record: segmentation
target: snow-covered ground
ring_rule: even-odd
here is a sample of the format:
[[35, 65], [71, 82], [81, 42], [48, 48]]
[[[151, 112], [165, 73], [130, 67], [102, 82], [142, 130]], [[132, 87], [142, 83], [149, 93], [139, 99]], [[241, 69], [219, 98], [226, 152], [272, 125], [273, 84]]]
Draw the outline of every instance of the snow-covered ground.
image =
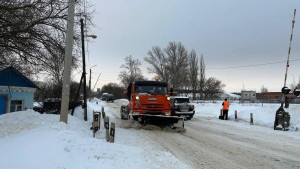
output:
[[[276, 110], [281, 106], [278, 104], [269, 104], [249, 103], [244, 104], [242, 103], [236, 103], [232, 102], [230, 106], [230, 110], [228, 116], [230, 120], [234, 120], [235, 116], [235, 109], [237, 112], [239, 121], [250, 122], [250, 113], [253, 113], [254, 124], [257, 125], [266, 127], [271, 128], [273, 128]], [[222, 107], [222, 102], [218, 102], [214, 103], [203, 103], [195, 104], [195, 109], [196, 113], [195, 116], [196, 118], [207, 117], [213, 117], [217, 119], [220, 114], [220, 110]], [[285, 110], [290, 113], [291, 117], [291, 125], [293, 129], [299, 130], [300, 124], [300, 105], [296, 104], [291, 104], [289, 109]]]
[[[83, 121], [83, 111], [81, 107], [76, 108], [73, 116], [69, 115], [68, 124], [59, 122], [59, 115], [40, 114], [31, 110], [0, 115], [0, 169], [38, 169], [43, 168], [47, 169], [106, 168], [167, 168], [248, 168], [300, 168], [300, 153], [299, 149], [300, 131], [291, 131], [285, 132], [272, 130], [274, 115], [279, 105], [265, 104], [245, 104], [231, 103], [228, 121], [218, 120], [221, 106], [221, 102], [215, 104], [211, 103], [195, 104], [196, 110], [195, 118], [185, 122], [186, 133], [181, 133], [161, 131], [160, 129], [148, 130], [132, 128], [124, 128], [123, 124], [129, 122], [120, 120], [119, 114], [120, 106], [127, 103], [127, 100], [117, 100], [113, 104], [94, 99], [88, 103], [88, 122]], [[105, 139], [105, 133], [103, 129], [103, 121], [101, 121], [101, 130], [96, 134], [96, 138], [92, 138], [91, 123], [93, 110], [100, 111], [102, 106], [112, 122], [116, 122], [116, 130], [115, 143], [107, 143]], [[289, 111], [291, 115], [292, 126], [299, 126], [300, 105], [291, 105]], [[254, 114], [254, 125], [249, 125], [249, 112]], [[238, 111], [239, 122], [234, 122], [234, 110]]]
[[[156, 148], [157, 146], [147, 141], [133, 130], [128, 130], [116, 127], [116, 134], [115, 143], [107, 143], [105, 139], [105, 133], [102, 125], [100, 131], [97, 133], [96, 138], [92, 138], [91, 124], [92, 110], [101, 110], [101, 101], [98, 106], [96, 102], [88, 103], [88, 122], [83, 121], [82, 108], [76, 108], [74, 117], [69, 115], [68, 124], [59, 122], [59, 115], [40, 114], [31, 110], [5, 114], [0, 116], [0, 168], [7, 169], [67, 169], [100, 168], [107, 169], [116, 168], [126, 168], [130, 169], [137, 168], [172, 168], [189, 168], [173, 156], [170, 152]], [[107, 109], [108, 116], [112, 116]]]

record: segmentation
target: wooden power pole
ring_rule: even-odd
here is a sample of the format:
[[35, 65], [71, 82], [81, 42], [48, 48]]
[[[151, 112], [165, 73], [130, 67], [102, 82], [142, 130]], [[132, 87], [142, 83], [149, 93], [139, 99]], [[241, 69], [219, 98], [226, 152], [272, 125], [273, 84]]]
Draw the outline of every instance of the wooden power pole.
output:
[[73, 34], [74, 18], [75, 4], [75, 0], [69, 0], [68, 3], [68, 13], [67, 26], [66, 45], [65, 51], [64, 66], [63, 80], [62, 93], [61, 104], [60, 117], [60, 121], [67, 123], [68, 117], [69, 100], [71, 71], [72, 56], [73, 42]]
[[82, 46], [82, 51], [83, 67], [83, 82], [84, 98], [84, 103], [83, 107], [84, 111], [84, 120], [87, 121], [87, 99], [86, 84], [86, 69], [85, 65], [86, 67], [85, 60], [85, 51], [84, 36], [84, 25], [82, 17], [80, 20], [81, 26], [81, 30]]

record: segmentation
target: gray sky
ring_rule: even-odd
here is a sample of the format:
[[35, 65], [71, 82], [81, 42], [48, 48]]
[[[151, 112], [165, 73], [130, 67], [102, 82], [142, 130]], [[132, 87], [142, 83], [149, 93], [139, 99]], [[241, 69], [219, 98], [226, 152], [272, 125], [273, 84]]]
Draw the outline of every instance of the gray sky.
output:
[[[118, 75], [121, 70], [120, 66], [124, 61], [125, 56], [131, 55], [141, 60], [143, 75], [149, 78], [155, 76], [147, 72], [147, 64], [143, 59], [151, 47], [157, 45], [165, 48], [170, 41], [182, 42], [188, 50], [194, 49], [198, 55], [203, 54], [205, 60], [207, 77], [215, 77], [226, 83], [226, 92], [236, 92], [241, 90], [244, 83], [245, 89], [260, 91], [261, 86], [265, 85], [270, 91], [279, 91], [283, 85], [285, 69], [285, 63], [235, 69], [209, 69], [248, 65], [281, 61], [285, 61], [287, 57], [293, 10], [298, 8], [298, 18], [300, 18], [300, 0], [294, 0], [88, 0], [94, 4], [96, 12], [94, 22], [96, 27], [91, 31], [99, 37], [88, 44], [88, 52], [87, 67], [99, 65], [93, 68], [92, 81], [93, 87], [99, 73], [102, 73], [96, 88], [111, 82], [119, 82]], [[296, 21], [291, 55], [291, 59], [300, 59], [300, 20], [296, 17]], [[300, 75], [300, 61], [291, 62], [288, 77], [288, 85], [294, 80], [297, 81]], [[80, 79], [80, 74], [75, 77]]]

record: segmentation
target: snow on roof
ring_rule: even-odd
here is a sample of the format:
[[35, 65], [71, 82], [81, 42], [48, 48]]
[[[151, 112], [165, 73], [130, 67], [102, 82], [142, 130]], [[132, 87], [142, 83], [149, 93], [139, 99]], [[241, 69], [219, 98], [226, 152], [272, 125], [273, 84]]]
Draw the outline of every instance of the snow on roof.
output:
[[171, 96], [171, 98], [188, 98], [190, 97], [184, 96]]
[[227, 95], [233, 98], [241, 98], [241, 96], [236, 94], [231, 93], [227, 93]]

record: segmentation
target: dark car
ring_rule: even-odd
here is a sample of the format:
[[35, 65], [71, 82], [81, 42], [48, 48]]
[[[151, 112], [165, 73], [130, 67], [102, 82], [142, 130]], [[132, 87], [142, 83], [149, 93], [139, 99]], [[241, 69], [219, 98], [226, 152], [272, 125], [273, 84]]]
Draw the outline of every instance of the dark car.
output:
[[174, 116], [183, 116], [187, 119], [189, 119], [193, 118], [194, 114], [195, 114], [194, 105], [190, 103], [190, 101], [188, 97], [174, 96], [175, 97], [171, 97], [171, 114]]
[[115, 98], [114, 99], [114, 95], [110, 94], [107, 94], [106, 97], [106, 102], [110, 102], [108, 101], [114, 102]]
[[102, 94], [100, 99], [105, 101], [107, 97], [108, 93], [104, 93]]

